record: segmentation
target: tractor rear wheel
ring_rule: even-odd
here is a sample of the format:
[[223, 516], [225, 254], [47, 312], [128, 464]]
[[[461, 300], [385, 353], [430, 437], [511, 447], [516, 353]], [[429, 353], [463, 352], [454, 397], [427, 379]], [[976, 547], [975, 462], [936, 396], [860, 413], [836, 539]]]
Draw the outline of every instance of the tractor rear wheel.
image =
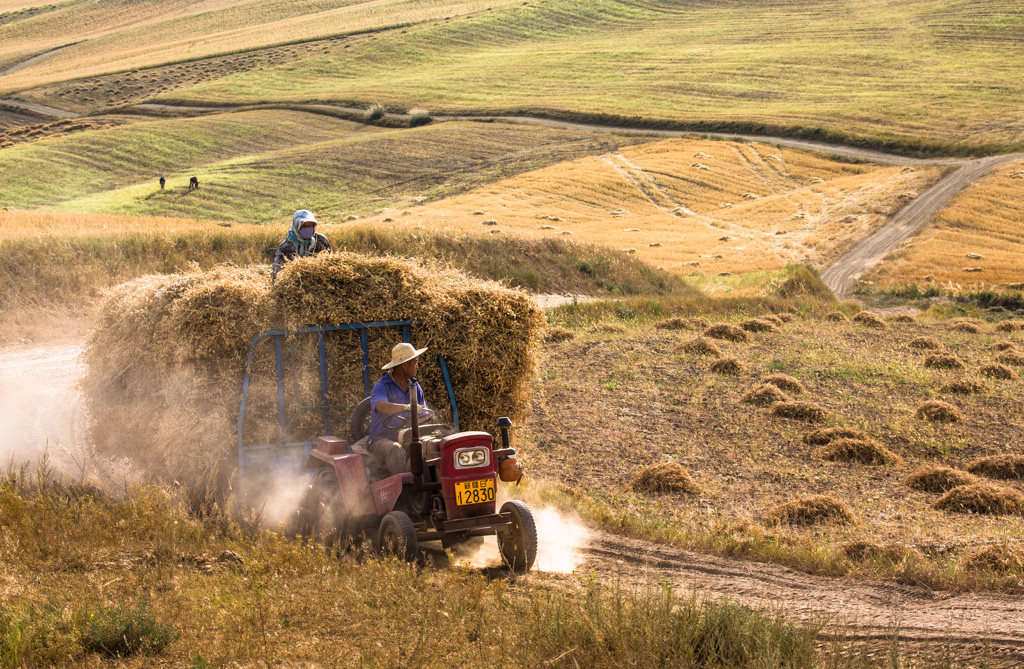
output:
[[417, 556], [417, 540], [415, 528], [409, 516], [401, 511], [392, 511], [384, 516], [379, 526], [376, 546], [378, 551], [386, 555], [393, 555], [412, 562]]
[[512, 525], [498, 529], [497, 536], [499, 551], [504, 562], [511, 570], [517, 573], [523, 573], [531, 569], [536, 559], [538, 542], [536, 526], [532, 513], [526, 504], [518, 500], [509, 500], [502, 505], [500, 513], [510, 513]]
[[310, 487], [293, 523], [293, 533], [305, 538], [320, 541], [329, 546], [335, 543], [343, 529], [343, 515], [338, 507], [339, 501], [339, 486], [336, 474], [332, 468], [324, 467], [314, 472]]
[[349, 435], [350, 443], [354, 443], [360, 440], [368, 434], [371, 415], [371, 409], [370, 398], [368, 397], [360, 401], [354, 408], [350, 421], [350, 431]]

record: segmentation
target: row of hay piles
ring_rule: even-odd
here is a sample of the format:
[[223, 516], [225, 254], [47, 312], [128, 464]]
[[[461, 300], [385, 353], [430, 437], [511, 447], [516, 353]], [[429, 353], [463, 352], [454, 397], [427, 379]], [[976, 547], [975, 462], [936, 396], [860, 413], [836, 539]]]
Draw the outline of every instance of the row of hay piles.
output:
[[[130, 455], [154, 475], [192, 482], [215, 476], [222, 484], [234, 465], [234, 438], [245, 357], [250, 340], [262, 331], [390, 320], [419, 320], [410, 337], [417, 347], [428, 346], [419, 374], [429, 405], [447, 407], [447, 395], [435, 355], [444, 354], [457, 398], [462, 429], [488, 429], [498, 415], [516, 416], [523, 406], [532, 367], [532, 350], [543, 324], [543, 314], [526, 294], [493, 283], [477, 281], [448, 268], [424, 266], [407, 260], [338, 253], [297, 260], [284, 268], [273, 288], [264, 269], [220, 268], [211, 271], [143, 278], [117, 287], [106, 302], [87, 354], [88, 370], [84, 388], [92, 410], [97, 450], [109, 454]], [[290, 439], [312, 439], [322, 430], [315, 338], [289, 337], [285, 353]], [[273, 444], [279, 437], [273, 346], [268, 341], [256, 350], [245, 430], [246, 441]], [[356, 336], [350, 333], [327, 346], [329, 404], [349, 407], [363, 396], [361, 357]], [[401, 335], [396, 329], [370, 335], [370, 361], [374, 380]]]

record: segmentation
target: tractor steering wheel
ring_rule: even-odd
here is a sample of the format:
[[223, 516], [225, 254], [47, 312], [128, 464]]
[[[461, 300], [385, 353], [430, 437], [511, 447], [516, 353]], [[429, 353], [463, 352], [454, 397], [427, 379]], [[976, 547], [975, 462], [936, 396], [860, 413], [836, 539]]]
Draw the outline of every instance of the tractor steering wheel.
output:
[[[411, 411], [402, 411], [386, 417], [382, 423], [383, 427], [389, 430], [399, 430], [407, 428], [411, 425]], [[427, 421], [434, 416], [435, 412], [427, 407], [419, 407], [419, 424], [422, 425]]]

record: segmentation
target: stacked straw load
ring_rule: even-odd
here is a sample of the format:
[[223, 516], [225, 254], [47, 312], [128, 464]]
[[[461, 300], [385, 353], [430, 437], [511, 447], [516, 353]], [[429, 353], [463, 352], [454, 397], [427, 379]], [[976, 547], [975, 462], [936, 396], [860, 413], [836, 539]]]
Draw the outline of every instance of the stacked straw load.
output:
[[[475, 280], [453, 270], [399, 259], [339, 253], [295, 260], [281, 272], [273, 288], [265, 269], [227, 267], [201, 272], [145, 277], [117, 286], [108, 297], [86, 355], [88, 367], [84, 388], [93, 416], [93, 438], [100, 453], [130, 457], [153, 475], [191, 483], [208, 482], [223, 486], [235, 463], [235, 433], [246, 353], [253, 336], [268, 330], [391, 320], [417, 320], [423, 324], [411, 329], [412, 344], [430, 348], [421, 360], [420, 377], [429, 406], [448, 413], [447, 395], [436, 356], [444, 354], [455, 393], [462, 429], [489, 429], [498, 415], [521, 415], [532, 369], [532, 350], [543, 324], [543, 314], [527, 295], [494, 283]], [[287, 439], [293, 441], [315, 439], [323, 430], [316, 336], [288, 336], [283, 353], [286, 388]], [[335, 333], [327, 339], [328, 401], [332, 414], [332, 432], [347, 437], [348, 413], [364, 395], [358, 333]], [[269, 337], [255, 348], [243, 435], [245, 443], [272, 444], [280, 439], [274, 345]], [[390, 348], [402, 338], [400, 329], [369, 331], [371, 382], [378, 378], [380, 366], [390, 359]]]

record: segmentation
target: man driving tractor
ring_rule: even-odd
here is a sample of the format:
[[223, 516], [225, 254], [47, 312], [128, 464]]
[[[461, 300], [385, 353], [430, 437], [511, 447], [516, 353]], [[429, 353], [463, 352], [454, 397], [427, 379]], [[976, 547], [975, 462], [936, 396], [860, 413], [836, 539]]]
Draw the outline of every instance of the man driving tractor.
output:
[[[416, 349], [410, 344], [402, 342], [393, 347], [391, 361], [381, 367], [385, 372], [372, 388], [370, 399], [371, 410], [369, 430], [363, 446], [368, 453], [387, 470], [385, 476], [409, 471], [408, 454], [398, 442], [398, 430], [388, 428], [385, 424], [388, 417], [401, 412], [412, 410], [409, 401], [409, 386], [418, 369], [418, 357], [428, 348]], [[426, 407], [422, 389], [417, 384], [417, 401], [420, 408]]]

